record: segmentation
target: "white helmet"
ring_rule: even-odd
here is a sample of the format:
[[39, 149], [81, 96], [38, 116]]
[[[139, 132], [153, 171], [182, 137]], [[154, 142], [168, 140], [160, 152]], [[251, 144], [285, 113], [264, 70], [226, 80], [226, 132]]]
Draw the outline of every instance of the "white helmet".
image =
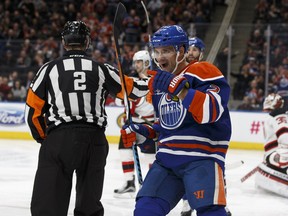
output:
[[136, 52], [133, 57], [133, 62], [137, 60], [142, 60], [143, 62], [143, 66], [145, 69], [149, 68], [151, 64], [149, 52], [146, 50], [142, 50], [137, 52]]
[[268, 95], [265, 99], [263, 105], [263, 110], [272, 110], [280, 108], [282, 108], [284, 104], [284, 100], [282, 98], [279, 94], [272, 93]]

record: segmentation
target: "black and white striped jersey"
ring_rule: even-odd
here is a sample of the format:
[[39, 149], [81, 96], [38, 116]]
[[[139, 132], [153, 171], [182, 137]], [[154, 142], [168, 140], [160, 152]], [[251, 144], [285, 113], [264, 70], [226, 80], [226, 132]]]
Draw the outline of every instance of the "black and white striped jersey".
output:
[[[108, 64], [101, 64], [88, 57], [84, 51], [68, 51], [64, 56], [45, 64], [40, 68], [30, 86], [27, 96], [25, 114], [26, 121], [35, 140], [42, 142], [46, 135], [46, 132], [62, 123], [66, 123], [75, 121], [94, 124], [101, 127], [107, 127], [107, 118], [105, 110], [105, 101], [108, 93], [121, 97], [123, 94], [121, 90], [121, 83], [118, 70], [114, 67]], [[125, 77], [129, 97], [133, 99], [144, 96], [148, 93], [148, 80], [140, 80], [136, 81], [131, 78]]]

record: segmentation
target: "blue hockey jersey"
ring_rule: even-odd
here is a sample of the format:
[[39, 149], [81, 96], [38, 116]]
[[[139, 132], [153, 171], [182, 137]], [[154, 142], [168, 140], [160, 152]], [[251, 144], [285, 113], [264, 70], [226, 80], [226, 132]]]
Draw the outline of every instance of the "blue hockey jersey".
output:
[[159, 137], [158, 150], [156, 156], [157, 161], [164, 166], [172, 168], [183, 164], [189, 162], [208, 158], [217, 161], [224, 171], [225, 158], [231, 135], [231, 125], [229, 113], [227, 106], [230, 93], [230, 88], [224, 77], [217, 67], [207, 62], [192, 62], [184, 68], [181, 73], [188, 81], [190, 86], [187, 94], [183, 101], [179, 100], [178, 102], [172, 100], [169, 94], [162, 92], [154, 92], [152, 99], [153, 105], [159, 122], [159, 126], [155, 127], [160, 133]]

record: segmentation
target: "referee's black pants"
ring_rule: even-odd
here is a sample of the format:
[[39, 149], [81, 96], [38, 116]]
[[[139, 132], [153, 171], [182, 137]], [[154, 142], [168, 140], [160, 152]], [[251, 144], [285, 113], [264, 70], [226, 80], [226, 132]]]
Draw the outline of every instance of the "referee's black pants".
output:
[[39, 160], [34, 185], [31, 206], [31, 210], [32, 216], [67, 216], [71, 192], [73, 172], [76, 171], [76, 200], [74, 212], [74, 216], [100, 216], [104, 215], [104, 210], [100, 200], [102, 195], [104, 178], [104, 168], [106, 164], [106, 160], [109, 146], [104, 133], [106, 129], [82, 125], [73, 126], [69, 125], [69, 127], [60, 127], [53, 130], [48, 135], [46, 139], [41, 146], [39, 154]]

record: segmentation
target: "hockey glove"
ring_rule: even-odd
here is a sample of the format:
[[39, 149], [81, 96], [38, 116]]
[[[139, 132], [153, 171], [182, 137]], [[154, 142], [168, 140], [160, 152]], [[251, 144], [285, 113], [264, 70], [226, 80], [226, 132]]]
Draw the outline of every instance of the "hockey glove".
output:
[[285, 145], [279, 143], [278, 145], [278, 149], [276, 151], [279, 155], [279, 166], [282, 168], [287, 168], [288, 166], [288, 149], [286, 144], [283, 144]]
[[178, 94], [182, 91], [184, 87], [188, 87], [190, 85], [189, 84], [186, 78], [182, 75], [180, 75], [176, 76], [168, 72], [160, 70], [156, 70], [158, 71], [148, 71], [148, 74], [153, 76], [151, 77], [149, 81], [148, 85], [151, 92], [154, 92], [158, 90], [168, 93], [173, 96], [178, 96]]
[[281, 168], [287, 168], [288, 166], [288, 155], [281, 153], [283, 154], [279, 154], [277, 151], [272, 153], [268, 156], [268, 160], [267, 163], [274, 166]]
[[125, 125], [122, 127], [121, 131], [122, 139], [125, 148], [130, 148], [134, 143], [140, 146], [140, 145], [144, 144], [153, 143], [150, 141], [146, 141], [148, 140], [152, 140], [154, 143], [154, 140], [152, 139], [156, 138], [156, 133], [154, 129], [150, 126], [147, 124], [130, 124], [129, 126]]

